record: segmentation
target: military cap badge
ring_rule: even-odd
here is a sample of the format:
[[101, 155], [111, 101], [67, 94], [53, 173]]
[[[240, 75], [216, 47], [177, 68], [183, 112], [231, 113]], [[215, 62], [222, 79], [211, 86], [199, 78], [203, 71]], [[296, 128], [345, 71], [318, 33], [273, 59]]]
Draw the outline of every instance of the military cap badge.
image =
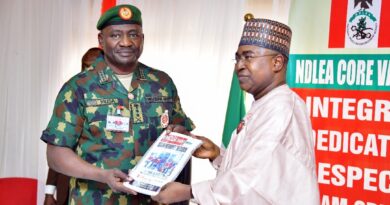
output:
[[127, 7], [121, 7], [119, 10], [119, 17], [124, 20], [128, 20], [131, 19], [132, 15], [132, 14], [131, 10]]

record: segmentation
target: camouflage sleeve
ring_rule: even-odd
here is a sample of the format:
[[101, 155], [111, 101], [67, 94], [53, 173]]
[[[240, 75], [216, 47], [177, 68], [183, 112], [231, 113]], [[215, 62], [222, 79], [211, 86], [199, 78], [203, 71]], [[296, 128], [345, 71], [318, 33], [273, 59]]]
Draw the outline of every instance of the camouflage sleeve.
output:
[[81, 113], [82, 113], [79, 101], [82, 96], [81, 94], [77, 94], [76, 89], [72, 88], [72, 87], [68, 81], [61, 89], [56, 99], [54, 108], [53, 113], [47, 127], [43, 132], [41, 139], [42, 140], [47, 143], [63, 147], [68, 147], [74, 149], [76, 146], [83, 127], [84, 119]]
[[194, 123], [192, 121], [189, 117], [187, 117], [181, 106], [180, 99], [175, 85], [172, 80], [171, 82], [173, 97], [173, 108], [172, 115], [173, 121], [172, 119], [172, 124], [179, 124], [185, 127], [189, 131], [191, 131], [196, 128], [195, 127]]

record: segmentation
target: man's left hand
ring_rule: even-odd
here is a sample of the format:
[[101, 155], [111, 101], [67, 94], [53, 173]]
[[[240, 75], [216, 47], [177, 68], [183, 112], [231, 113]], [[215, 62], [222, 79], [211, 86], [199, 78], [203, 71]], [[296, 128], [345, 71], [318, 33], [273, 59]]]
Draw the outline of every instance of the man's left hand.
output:
[[175, 132], [186, 135], [191, 136], [191, 133], [189, 131], [188, 132], [184, 126], [176, 124], [170, 124], [166, 129], [167, 133], [169, 134], [171, 132]]
[[164, 186], [158, 194], [154, 196], [152, 196], [152, 199], [160, 203], [169, 204], [173, 203], [187, 200], [191, 199], [191, 186], [189, 185], [184, 184], [176, 182], [171, 182]]

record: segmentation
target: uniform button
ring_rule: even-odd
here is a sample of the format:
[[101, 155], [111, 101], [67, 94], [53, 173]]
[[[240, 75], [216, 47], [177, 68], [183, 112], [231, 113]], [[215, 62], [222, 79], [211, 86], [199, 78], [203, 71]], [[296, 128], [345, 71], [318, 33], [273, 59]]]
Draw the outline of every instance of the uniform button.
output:
[[132, 93], [128, 93], [128, 97], [130, 100], [134, 99], [134, 95]]

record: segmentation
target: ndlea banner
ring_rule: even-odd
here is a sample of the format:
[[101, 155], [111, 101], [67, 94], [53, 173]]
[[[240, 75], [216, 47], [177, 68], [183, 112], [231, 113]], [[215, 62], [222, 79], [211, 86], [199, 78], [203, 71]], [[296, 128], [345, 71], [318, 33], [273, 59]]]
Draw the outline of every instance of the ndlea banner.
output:
[[293, 30], [291, 51], [288, 68], [288, 83], [301, 97], [306, 103], [312, 122], [317, 164], [317, 172], [321, 198], [321, 205], [380, 205], [390, 204], [390, 28], [390, 0], [294, 0], [291, 5], [289, 24]]

